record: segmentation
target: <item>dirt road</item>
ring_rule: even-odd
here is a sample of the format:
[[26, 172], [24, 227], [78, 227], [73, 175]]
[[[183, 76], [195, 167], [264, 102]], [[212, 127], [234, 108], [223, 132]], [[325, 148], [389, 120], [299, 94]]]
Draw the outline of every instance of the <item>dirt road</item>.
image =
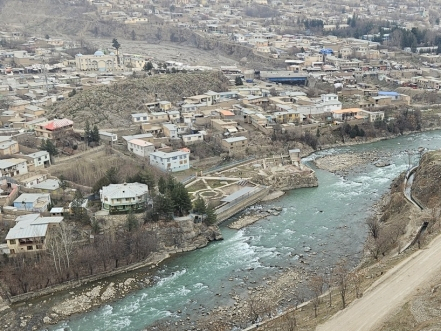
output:
[[349, 307], [335, 315], [325, 323], [317, 327], [315, 331], [371, 331], [379, 329], [383, 322], [387, 320], [395, 310], [404, 304], [420, 287], [429, 283], [441, 271], [441, 235], [434, 239], [426, 249], [418, 251], [387, 272], [378, 280], [365, 292], [363, 297], [353, 302]]

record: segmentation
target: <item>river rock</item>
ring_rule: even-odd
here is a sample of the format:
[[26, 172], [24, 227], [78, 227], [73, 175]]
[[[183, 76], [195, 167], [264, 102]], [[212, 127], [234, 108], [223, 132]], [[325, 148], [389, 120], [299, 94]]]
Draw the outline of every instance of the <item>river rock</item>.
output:
[[106, 289], [101, 296], [101, 300], [104, 301], [106, 301], [114, 297], [114, 296], [116, 292], [114, 287], [114, 283], [113, 282], [109, 284], [109, 285]]

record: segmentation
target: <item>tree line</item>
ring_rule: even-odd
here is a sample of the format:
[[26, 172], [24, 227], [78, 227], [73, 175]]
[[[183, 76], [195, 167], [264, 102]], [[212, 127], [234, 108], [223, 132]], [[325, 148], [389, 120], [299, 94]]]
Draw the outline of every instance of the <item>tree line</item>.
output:
[[33, 253], [25, 253], [13, 255], [5, 255], [1, 260], [0, 276], [5, 287], [12, 296], [39, 290], [68, 281], [77, 280], [85, 277], [94, 275], [145, 260], [151, 253], [157, 250], [158, 244], [155, 233], [142, 227], [136, 231], [129, 231], [115, 235], [107, 234], [96, 236], [92, 243], [80, 244], [74, 241], [78, 239], [70, 225], [62, 225], [59, 229], [52, 229], [47, 239], [46, 250]]

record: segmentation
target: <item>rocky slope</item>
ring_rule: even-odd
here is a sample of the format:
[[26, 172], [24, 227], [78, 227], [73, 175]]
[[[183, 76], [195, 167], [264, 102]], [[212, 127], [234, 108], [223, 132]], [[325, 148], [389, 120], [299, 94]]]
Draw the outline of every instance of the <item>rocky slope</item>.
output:
[[439, 208], [441, 205], [441, 188], [440, 184], [441, 176], [441, 151], [427, 152], [422, 157], [419, 168], [416, 170], [414, 182], [412, 188], [412, 196], [425, 207], [430, 209], [435, 208]]
[[78, 93], [62, 102], [58, 103], [49, 111], [48, 116], [66, 117], [72, 119], [78, 127], [83, 127], [86, 119], [92, 124], [97, 124], [100, 129], [111, 128], [117, 128], [131, 125], [130, 113], [147, 112], [146, 103], [154, 102], [156, 98], [173, 102], [181, 101], [183, 97], [201, 94], [209, 90], [218, 92], [226, 90], [228, 83], [227, 79], [217, 71], [196, 73], [180, 73], [154, 76], [142, 78], [130, 78], [108, 86], [100, 86]]

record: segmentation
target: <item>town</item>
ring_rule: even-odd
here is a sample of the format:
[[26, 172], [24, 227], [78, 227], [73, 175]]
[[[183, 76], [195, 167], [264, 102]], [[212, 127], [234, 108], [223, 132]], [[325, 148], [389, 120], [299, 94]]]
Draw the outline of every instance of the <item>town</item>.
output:
[[[6, 21], [0, 24], [0, 250], [2, 254], [0, 277], [0, 311], [13, 304], [148, 266], [154, 267], [170, 256], [204, 247], [210, 242], [223, 239], [219, 224], [241, 214], [227, 227], [238, 230], [261, 220], [280, 215], [282, 207], [254, 207], [260, 203], [274, 200], [294, 189], [320, 186], [314, 169], [301, 161], [303, 157], [331, 147], [365, 143], [441, 127], [440, 89], [441, 77], [441, 44], [439, 3], [409, 3], [313, 2], [308, 4], [278, 1], [163, 1], [74, 1], [65, 2], [66, 11], [55, 24], [69, 20], [73, 29], [84, 30], [76, 35], [48, 30], [29, 31]], [[78, 310], [62, 307], [35, 324], [54, 324], [71, 315], [102, 304], [88, 302]], [[376, 167], [387, 167], [391, 162], [385, 158], [375, 157]], [[107, 301], [116, 298], [113, 288], [106, 296]], [[25, 317], [19, 327], [31, 326]], [[11, 3], [0, 10], [12, 11]], [[73, 24], [68, 15], [78, 19]], [[342, 157], [340, 170], [346, 166]]]

